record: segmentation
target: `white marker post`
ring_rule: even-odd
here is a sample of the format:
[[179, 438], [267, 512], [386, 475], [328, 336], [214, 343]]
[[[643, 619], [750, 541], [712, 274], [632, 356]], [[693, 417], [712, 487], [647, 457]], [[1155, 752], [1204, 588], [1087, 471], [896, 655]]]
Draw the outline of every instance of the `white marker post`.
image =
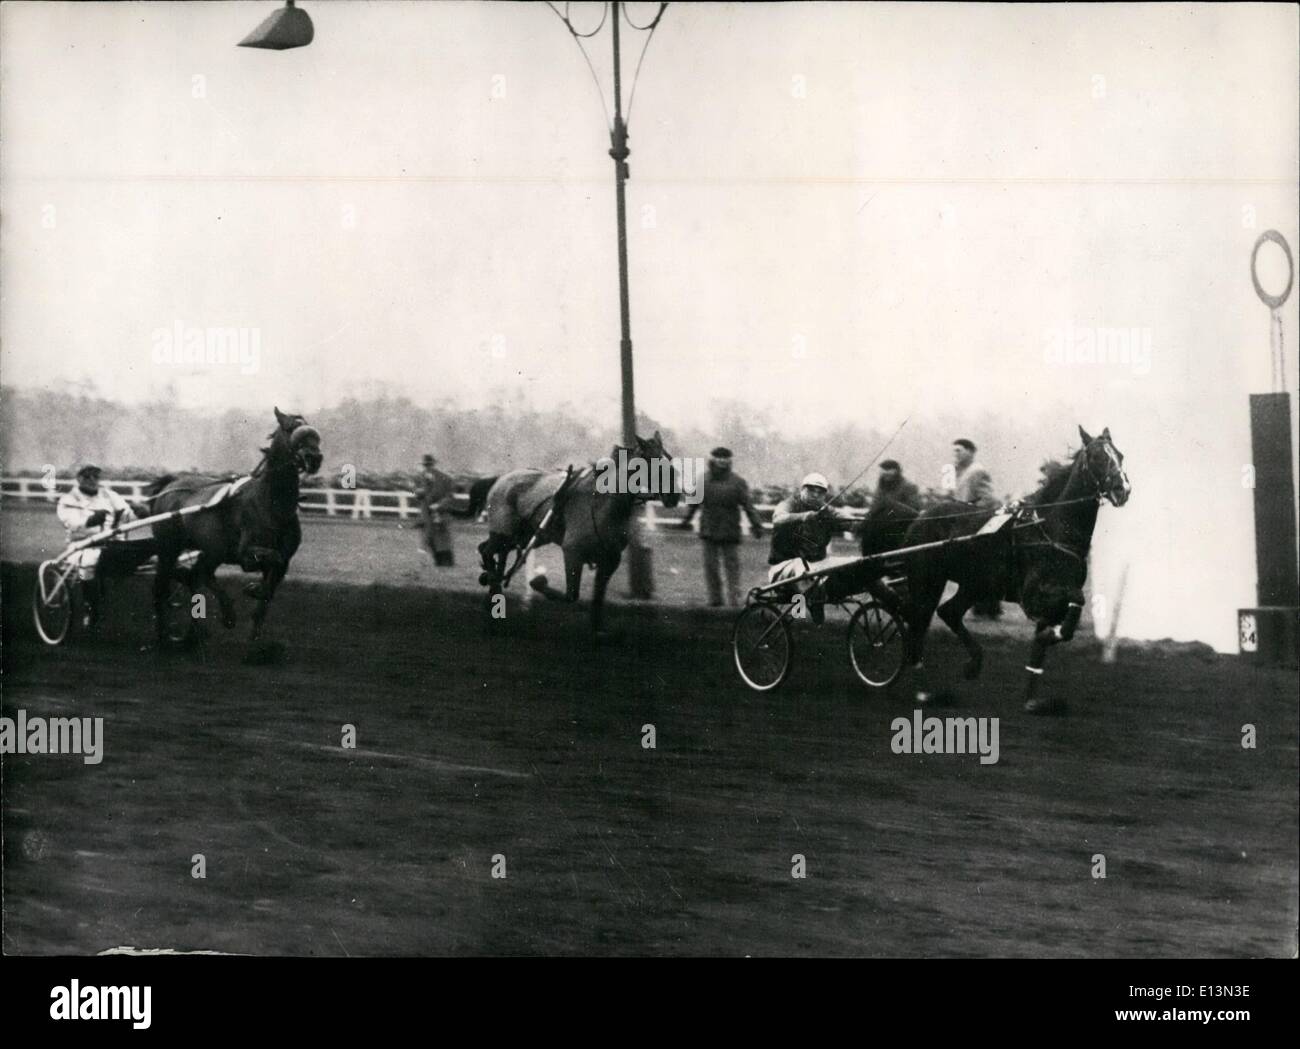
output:
[[1102, 656], [1102, 662], [1107, 665], [1116, 663], [1117, 647], [1117, 628], [1125, 591], [1128, 572], [1127, 563], [1122, 570], [1116, 593], [1116, 598], [1110, 616], [1110, 621], [1107, 636], [1103, 643]]

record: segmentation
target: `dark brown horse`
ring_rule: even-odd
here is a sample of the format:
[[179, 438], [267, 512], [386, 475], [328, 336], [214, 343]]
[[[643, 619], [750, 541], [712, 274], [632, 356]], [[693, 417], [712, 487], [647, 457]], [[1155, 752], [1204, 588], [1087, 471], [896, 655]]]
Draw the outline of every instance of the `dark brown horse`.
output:
[[[1036, 626], [1027, 666], [1026, 711], [1047, 714], [1065, 709], [1062, 700], [1045, 700], [1037, 695], [1047, 648], [1072, 639], [1082, 613], [1089, 552], [1101, 499], [1122, 507], [1132, 491], [1123, 468], [1123, 457], [1113, 444], [1108, 428], [1095, 438], [1079, 427], [1082, 446], [1070, 462], [1050, 471], [1039, 489], [1023, 501], [1011, 524], [980, 538], [911, 555], [903, 613], [908, 625], [908, 656], [915, 670], [921, 670], [926, 633], [935, 611], [967, 649], [966, 679], [977, 678], [982, 668], [983, 649], [961, 620], [975, 603], [985, 600], [1015, 600]], [[991, 518], [993, 511], [972, 510], [968, 503], [945, 502], [925, 510], [905, 532], [904, 547], [974, 535]], [[948, 581], [956, 582], [959, 590], [946, 602], [939, 604]], [[924, 703], [931, 697], [918, 677], [917, 700]]]
[[920, 511], [905, 503], [878, 496], [871, 509], [855, 530], [860, 542], [860, 549], [863, 557], [892, 550], [902, 546], [907, 530], [919, 515]]
[[457, 516], [466, 517], [475, 522], [485, 509], [489, 492], [499, 478], [495, 476], [475, 479], [468, 487], [468, 505], [464, 511], [457, 510], [452, 512]]
[[[658, 498], [668, 507], [676, 506], [682, 492], [680, 475], [657, 432], [650, 438], [638, 437], [634, 449], [615, 447], [610, 457], [571, 475], [565, 472], [524, 469], [507, 473], [496, 479], [486, 499], [490, 535], [479, 547], [484, 570], [481, 580], [495, 594], [506, 580], [506, 557], [535, 538], [534, 545], [559, 544], [563, 552], [567, 587], [562, 592], [536, 579], [530, 584], [550, 599], [576, 602], [579, 598], [584, 566], [594, 566], [596, 573], [591, 606], [591, 624], [596, 636], [602, 635], [604, 600], [608, 584], [628, 543], [632, 515], [639, 503]], [[626, 467], [625, 476], [632, 484], [618, 483], [621, 467]], [[653, 481], [648, 484], [637, 484], [637, 477]]]
[[[156, 480], [145, 490], [151, 497], [151, 512], [157, 514], [214, 502], [213, 509], [164, 521], [152, 526], [158, 549], [158, 568], [154, 588], [155, 616], [160, 645], [165, 643], [164, 610], [180, 553], [191, 549], [199, 553], [188, 579], [194, 589], [208, 588], [217, 596], [226, 628], [236, 625], [232, 599], [214, 576], [219, 565], [236, 563], [245, 571], [261, 574], [260, 582], [250, 585], [246, 592], [257, 599], [250, 641], [257, 641], [271, 600], [301, 541], [298, 507], [300, 474], [318, 473], [323, 461], [319, 434], [298, 415], [281, 413], [276, 407], [277, 426], [257, 468], [241, 483], [199, 474], [167, 475]], [[217, 500], [224, 485], [239, 485], [227, 499]]]

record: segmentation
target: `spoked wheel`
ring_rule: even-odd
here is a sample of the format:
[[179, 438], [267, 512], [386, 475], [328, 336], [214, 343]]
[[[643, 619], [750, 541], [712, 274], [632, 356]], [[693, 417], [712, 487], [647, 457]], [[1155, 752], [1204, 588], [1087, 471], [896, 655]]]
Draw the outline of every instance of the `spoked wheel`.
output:
[[874, 688], [887, 687], [898, 678], [904, 666], [906, 650], [906, 636], [903, 624], [890, 612], [874, 600], [859, 606], [850, 619], [847, 638], [850, 661], [858, 677], [867, 685]]
[[198, 635], [198, 623], [194, 617], [192, 600], [194, 592], [189, 584], [180, 579], [172, 579], [167, 599], [163, 609], [163, 636], [170, 645], [182, 646], [196, 639]]
[[43, 642], [52, 646], [60, 645], [68, 637], [74, 618], [73, 588], [75, 584], [76, 567], [72, 565], [61, 565], [56, 562], [45, 562], [40, 565], [34, 590], [33, 605], [34, 619], [37, 632]]
[[768, 691], [780, 685], [788, 675], [792, 663], [793, 643], [789, 625], [780, 611], [769, 604], [750, 604], [738, 617], [733, 632], [733, 647], [736, 666], [741, 677], [750, 688], [759, 691]]

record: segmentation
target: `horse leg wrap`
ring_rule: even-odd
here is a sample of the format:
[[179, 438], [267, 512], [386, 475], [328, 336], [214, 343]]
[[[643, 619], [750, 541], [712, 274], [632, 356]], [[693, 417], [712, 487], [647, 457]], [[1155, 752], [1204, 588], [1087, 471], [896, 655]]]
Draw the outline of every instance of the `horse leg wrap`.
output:
[[1071, 602], [1063, 619], [1062, 623], [1053, 628], [1053, 632], [1057, 641], [1068, 641], [1072, 639], [1080, 619], [1083, 608], [1081, 604]]

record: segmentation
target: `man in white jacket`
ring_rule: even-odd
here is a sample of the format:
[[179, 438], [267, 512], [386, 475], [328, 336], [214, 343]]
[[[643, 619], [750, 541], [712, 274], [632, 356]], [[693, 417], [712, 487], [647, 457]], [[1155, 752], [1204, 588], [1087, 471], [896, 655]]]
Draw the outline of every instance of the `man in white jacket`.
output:
[[952, 483], [949, 489], [952, 498], [958, 501], [971, 503], [981, 507], [992, 507], [996, 505], [990, 472], [975, 460], [976, 446], [967, 438], [958, 438], [953, 444], [955, 470]]
[[[968, 438], [958, 438], [953, 445], [955, 473], [951, 496], [958, 501], [968, 503], [982, 509], [990, 509], [997, 505], [990, 472], [975, 459], [976, 447]], [[974, 606], [975, 615], [983, 618], [998, 619], [1002, 615], [1001, 602], [996, 598], [979, 601]]]
[[[87, 463], [78, 470], [76, 485], [58, 500], [57, 516], [66, 529], [69, 542], [84, 539], [107, 527], [113, 527], [138, 518], [131, 506], [122, 496], [100, 484], [101, 469], [97, 466]], [[84, 608], [83, 613], [84, 624], [89, 627], [94, 621], [103, 590], [100, 568], [106, 547], [93, 545], [75, 554], [79, 577], [83, 583]], [[152, 552], [150, 542], [123, 544], [121, 536], [112, 541], [113, 549], [104, 568], [130, 570], [142, 563]]]

